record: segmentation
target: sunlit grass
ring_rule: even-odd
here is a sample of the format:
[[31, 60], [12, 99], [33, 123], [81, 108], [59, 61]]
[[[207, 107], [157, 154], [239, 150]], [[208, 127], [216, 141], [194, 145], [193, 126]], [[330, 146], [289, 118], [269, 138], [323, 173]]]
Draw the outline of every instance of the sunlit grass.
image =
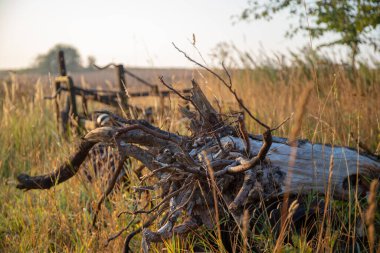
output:
[[[102, 208], [100, 215], [102, 227], [98, 230], [91, 228], [92, 211], [96, 201], [102, 194], [101, 186], [89, 183], [81, 174], [50, 190], [23, 192], [15, 189], [16, 175], [22, 172], [38, 174], [53, 170], [60, 162], [68, 158], [76, 138], [66, 140], [60, 137], [57, 131], [53, 102], [42, 99], [47, 84], [40, 83], [25, 85], [17, 84], [17, 78], [13, 77], [11, 81], [1, 86], [0, 103], [0, 252], [122, 252], [124, 234], [106, 247], [107, 238], [126, 226], [132, 218], [128, 213], [118, 218], [120, 212], [133, 209], [136, 199], [127, 191], [117, 190]], [[252, 70], [232, 70], [232, 80], [242, 98], [254, 114], [273, 127], [296, 110], [297, 102], [303, 89], [309, 85], [314, 85], [299, 137], [322, 143], [331, 143], [356, 147], [356, 143], [352, 140], [351, 133], [362, 140], [374, 152], [379, 148], [380, 130], [380, 70], [361, 67], [355, 77], [347, 70], [339, 66], [331, 66], [327, 69], [318, 70], [318, 76], [316, 80], [312, 77], [311, 68], [307, 64], [293, 68], [265, 66]], [[358, 221], [366, 205], [365, 201], [352, 197], [348, 203], [333, 200], [329, 206], [330, 212], [322, 224], [319, 219], [312, 225], [318, 233], [324, 225], [321, 243], [323, 251], [346, 250], [345, 246], [356, 247], [366, 250], [368, 243], [365, 239], [354, 242], [342, 238], [353, 238], [359, 229]], [[185, 238], [176, 237], [152, 248], [153, 252], [194, 252], [193, 245], [200, 246], [208, 251], [220, 252], [221, 247], [218, 237], [213, 231], [201, 229]], [[274, 249], [276, 242], [273, 230], [269, 223], [269, 213], [261, 213], [260, 217], [252, 216], [257, 224], [249, 234], [248, 242], [269, 253]], [[216, 106], [214, 98], [218, 100], [223, 112], [227, 113], [239, 109], [230, 94], [211, 76], [205, 75], [198, 82]], [[165, 102], [172, 111], [156, 117], [156, 125], [172, 131], [187, 132], [185, 125], [178, 119], [177, 100], [173, 99]], [[293, 243], [284, 242], [284, 252], [312, 252], [318, 241], [308, 239], [308, 230], [290, 235]], [[292, 126], [292, 121], [279, 129], [275, 134], [287, 137]], [[247, 118], [247, 123], [250, 133], [259, 134], [263, 131]], [[238, 252], [243, 249], [237, 230], [236, 237], [232, 244], [234, 249]], [[147, 217], [143, 216], [130, 227], [129, 232], [137, 228]], [[138, 235], [131, 244], [137, 252], [140, 248]], [[306, 203], [306, 209], [316, 197], [310, 194]], [[375, 216], [375, 224], [379, 225], [379, 209]], [[158, 101], [151, 100], [152, 105], [159, 105]], [[132, 185], [137, 180], [132, 176]]]

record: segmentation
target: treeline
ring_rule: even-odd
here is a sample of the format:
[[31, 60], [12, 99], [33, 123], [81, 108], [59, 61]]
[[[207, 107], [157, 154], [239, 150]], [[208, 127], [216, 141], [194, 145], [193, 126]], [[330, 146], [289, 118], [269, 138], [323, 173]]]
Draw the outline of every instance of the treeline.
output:
[[89, 56], [85, 65], [81, 56], [78, 50], [74, 47], [70, 45], [64, 44], [57, 44], [50, 49], [45, 53], [39, 55], [35, 58], [34, 62], [30, 67], [23, 69], [17, 70], [18, 73], [32, 73], [47, 74], [49, 73], [54, 75], [58, 73], [59, 69], [58, 64], [58, 51], [63, 50], [65, 57], [66, 66], [69, 72], [80, 72], [92, 70], [94, 69], [93, 64], [95, 64], [96, 60], [94, 56]]

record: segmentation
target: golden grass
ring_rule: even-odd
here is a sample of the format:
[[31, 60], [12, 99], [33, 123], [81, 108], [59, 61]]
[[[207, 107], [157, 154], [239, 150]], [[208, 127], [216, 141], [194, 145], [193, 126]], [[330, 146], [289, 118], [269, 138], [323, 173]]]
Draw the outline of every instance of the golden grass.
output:
[[[118, 238], [105, 247], [106, 239], [128, 224], [132, 217], [126, 214], [117, 219], [117, 213], [133, 208], [137, 201], [127, 192], [118, 190], [106, 202], [98, 218], [104, 223], [100, 230], [91, 230], [91, 211], [102, 192], [101, 186], [88, 183], [81, 174], [49, 191], [31, 191], [25, 193], [15, 189], [15, 176], [21, 172], [40, 174], [51, 170], [69, 156], [74, 139], [66, 141], [59, 137], [56, 129], [53, 103], [43, 100], [44, 92], [49, 91], [46, 83], [18, 84], [17, 77], [13, 76], [10, 81], [0, 87], [0, 252], [120, 252], [123, 244], [123, 238]], [[317, 70], [317, 79], [310, 77], [310, 68], [300, 66], [275, 68], [264, 67], [253, 70], [232, 70], [233, 82], [239, 94], [255, 115], [271, 126], [276, 125], [295, 111], [302, 91], [309, 86], [313, 87], [303, 115], [303, 122], [299, 130], [298, 138], [308, 138], [314, 142], [329, 143], [356, 147], [356, 143], [352, 140], [350, 133], [357, 137], [374, 151], [379, 148], [380, 130], [380, 71], [376, 69], [363, 68], [354, 75], [340, 65], [333, 65]], [[349, 205], [339, 202], [329, 202], [331, 209], [329, 215], [323, 216], [322, 222], [313, 224], [320, 233], [317, 243], [324, 251], [333, 252], [341, 235], [353, 236], [358, 227], [357, 222], [359, 210], [363, 210], [363, 205], [358, 198], [351, 197]], [[218, 251], [215, 247], [219, 242], [220, 235], [202, 229], [185, 239], [175, 237], [161, 245], [157, 245], [153, 250], [159, 252], [164, 249], [168, 252], [182, 252], [185, 248], [191, 252], [191, 245], [195, 244], [202, 245], [210, 251]], [[216, 106], [216, 99], [225, 113], [239, 109], [231, 96], [211, 75], [203, 74], [199, 81], [202, 88]], [[269, 252], [275, 248], [276, 243], [271, 234], [271, 229], [265, 216], [261, 228], [254, 228], [261, 233], [253, 235], [243, 226], [244, 243], [240, 244], [237, 238], [234, 246], [236, 250], [246, 251], [247, 243], [254, 244]], [[166, 100], [167, 106], [176, 113], [168, 112], [156, 119], [158, 125], [172, 131], [186, 132], [184, 125], [176, 118], [178, 99]], [[350, 246], [354, 246], [358, 243], [364, 248], [369, 245], [371, 249], [376, 249], [379, 238], [373, 231], [374, 227], [379, 225], [379, 213], [373, 205], [375, 196], [371, 195], [369, 219], [370, 233], [369, 241], [360, 242], [346, 242]], [[295, 243], [291, 245], [285, 242], [278, 246], [284, 251], [311, 252], [316, 241], [307, 241], [307, 230], [293, 237]], [[281, 127], [275, 134], [288, 137], [296, 119]], [[249, 119], [247, 125], [249, 132], [258, 134], [263, 131]], [[138, 236], [132, 243], [135, 249], [140, 249]], [[156, 98], [148, 101], [154, 105], [160, 104]], [[141, 220], [130, 227], [131, 230], [141, 224]], [[212, 245], [205, 237], [216, 240]], [[292, 215], [295, 209], [291, 208], [287, 212]], [[142, 201], [150, 196], [142, 196]], [[288, 218], [285, 226], [290, 226]], [[148, 104], [145, 99], [141, 104]], [[135, 179], [131, 173], [133, 183]]]

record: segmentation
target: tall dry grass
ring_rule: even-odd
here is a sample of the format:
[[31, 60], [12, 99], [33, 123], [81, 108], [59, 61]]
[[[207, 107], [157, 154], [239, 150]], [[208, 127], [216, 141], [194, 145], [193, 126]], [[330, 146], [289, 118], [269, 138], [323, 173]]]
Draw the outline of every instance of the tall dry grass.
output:
[[[17, 76], [12, 76], [0, 87], [0, 252], [121, 252], [123, 241], [120, 237], [105, 247], [107, 238], [128, 224], [132, 218], [129, 214], [116, 217], [121, 211], [132, 210], [137, 203], [147, 201], [151, 196], [144, 196], [135, 200], [130, 193], [119, 189], [109, 198], [100, 214], [103, 225], [100, 230], [90, 229], [92, 209], [103, 190], [98, 184], [91, 184], [80, 175], [48, 191], [32, 191], [24, 193], [15, 189], [15, 176], [21, 172], [40, 174], [51, 170], [68, 157], [76, 139], [63, 140], [57, 132], [52, 102], [42, 99], [49, 90], [49, 83], [19, 83]], [[232, 80], [239, 94], [255, 115], [273, 127], [296, 111], [302, 91], [309, 86], [313, 87], [303, 114], [303, 122], [296, 137], [309, 139], [314, 142], [330, 143], [358, 148], [351, 136], [351, 132], [374, 152], [379, 152], [380, 126], [380, 70], [363, 65], [354, 73], [348, 68], [340, 65], [315, 61], [295, 61], [290, 65], [269, 62], [250, 68], [232, 70]], [[370, 200], [370, 211], [366, 213], [367, 203], [353, 194], [347, 203], [327, 199], [325, 209], [329, 211], [310, 226], [317, 231], [317, 239], [309, 239], [309, 229], [283, 235], [291, 238], [292, 244], [286, 239], [277, 247], [286, 252], [312, 252], [318, 247], [323, 251], [331, 252], [356, 248], [366, 251], [379, 247], [377, 231], [380, 224], [379, 208], [373, 208], [379, 199], [372, 194]], [[247, 231], [249, 226], [245, 224], [241, 230], [242, 234], [234, 239], [233, 248], [237, 251], [246, 251], [249, 244], [268, 252], [275, 250], [276, 242], [273, 228], [269, 223], [269, 214], [264, 213], [258, 217], [254, 216], [257, 226]], [[200, 230], [184, 239], [176, 237], [156, 247], [152, 251], [160, 252], [164, 249], [168, 252], [192, 251], [192, 245], [201, 246], [208, 251], [216, 252], [220, 251], [220, 234], [205, 230]], [[209, 74], [202, 72], [198, 80], [207, 96], [226, 113], [239, 110], [233, 98], [221, 84]], [[170, 111], [156, 117], [156, 123], [166, 129], [186, 133], [186, 128], [176, 115], [178, 100], [170, 99], [165, 101]], [[274, 134], [288, 137], [295, 122], [290, 120]], [[294, 201], [288, 211], [288, 216], [285, 222], [287, 228], [292, 229], [291, 218], [298, 206]], [[248, 119], [247, 126], [251, 133], [259, 134], [263, 130]], [[157, 106], [161, 103], [156, 99], [137, 101], [130, 101]], [[311, 193], [305, 202], [310, 204], [317, 198]], [[147, 217], [143, 216], [142, 220], [135, 221], [129, 229], [135, 228]], [[133, 242], [134, 249], [139, 250], [138, 237]], [[367, 214], [368, 226], [360, 221]], [[367, 238], [355, 240], [359, 232]], [[132, 184], [136, 181], [131, 172]], [[311, 74], [314, 68], [316, 75]], [[131, 167], [137, 166], [132, 162]]]

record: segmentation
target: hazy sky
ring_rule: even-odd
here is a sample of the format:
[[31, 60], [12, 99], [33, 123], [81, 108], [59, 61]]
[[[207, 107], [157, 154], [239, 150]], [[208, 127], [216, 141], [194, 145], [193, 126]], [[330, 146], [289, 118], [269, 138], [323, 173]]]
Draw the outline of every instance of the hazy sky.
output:
[[72, 45], [80, 51], [85, 65], [88, 55], [94, 55], [99, 65], [111, 62], [123, 63], [132, 66], [193, 66], [172, 47], [171, 42], [175, 42], [179, 47], [187, 51], [190, 55], [197, 56], [196, 50], [191, 46], [192, 34], [196, 36], [197, 46], [207, 61], [212, 50], [218, 42], [233, 42], [239, 49], [255, 54], [264, 49], [267, 53], [275, 51], [284, 53], [289, 49], [299, 48], [310, 42], [307, 37], [298, 36], [291, 40], [283, 38], [290, 21], [297, 22], [285, 13], [276, 17], [270, 22], [239, 22], [234, 25], [232, 16], [240, 13], [247, 4], [247, 0], [95, 0], [0, 0], [0, 69], [24, 67], [31, 65], [38, 54], [47, 52], [49, 48], [58, 43], [63, 43]]

